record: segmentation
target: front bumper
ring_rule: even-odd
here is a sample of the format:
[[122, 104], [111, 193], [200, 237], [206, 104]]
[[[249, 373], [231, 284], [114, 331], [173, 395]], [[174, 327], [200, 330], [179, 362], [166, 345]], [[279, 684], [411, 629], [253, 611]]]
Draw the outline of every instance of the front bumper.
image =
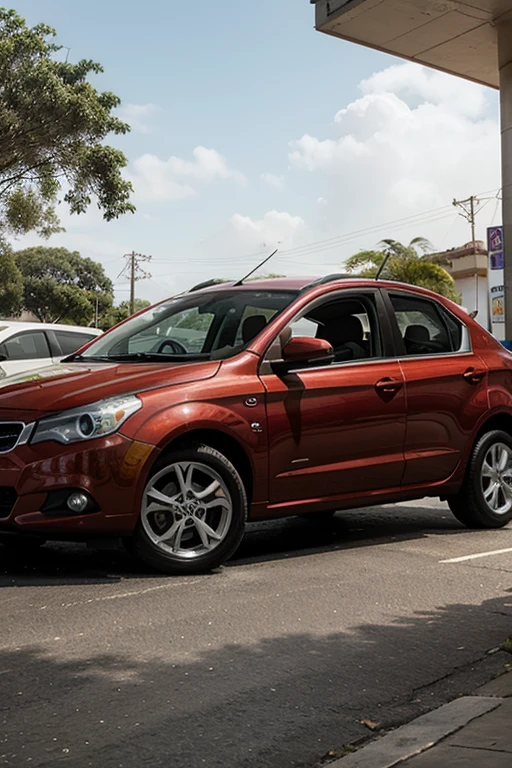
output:
[[[130, 535], [135, 525], [140, 507], [140, 497], [147, 473], [157, 451], [154, 446], [132, 440], [118, 433], [106, 437], [66, 446], [51, 441], [35, 445], [21, 445], [9, 453], [0, 455], [0, 531], [12, 531], [47, 537], [82, 540], [90, 537]], [[50, 493], [67, 488], [87, 491], [95, 502], [97, 511], [82, 514], [41, 512]]]

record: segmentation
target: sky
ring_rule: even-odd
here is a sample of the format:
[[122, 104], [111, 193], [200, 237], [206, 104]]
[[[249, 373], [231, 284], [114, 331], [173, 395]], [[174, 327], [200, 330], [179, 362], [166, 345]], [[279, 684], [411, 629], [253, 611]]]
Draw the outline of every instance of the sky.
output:
[[[111, 143], [125, 152], [137, 211], [108, 224], [95, 206], [83, 216], [69, 216], [63, 204], [57, 209], [66, 231], [51, 238], [48, 245], [66, 247], [103, 263], [114, 282], [117, 302], [128, 298], [128, 283], [122, 274], [125, 254], [133, 251], [151, 256], [150, 277], [137, 283], [137, 297], [157, 301], [211, 277], [241, 278], [277, 247], [278, 252], [263, 270], [286, 275], [318, 276], [343, 270], [343, 260], [362, 249], [373, 249], [384, 236], [406, 242], [417, 236], [429, 238], [436, 249], [455, 247], [471, 239], [469, 226], [451, 202], [477, 194], [480, 198], [476, 237], [485, 239], [486, 226], [500, 223], [500, 154], [497, 92], [314, 31], [314, 7], [306, 0], [260, 0], [252, 5], [235, 0], [107, 0], [89, 0], [86, 5], [64, 0], [17, 0], [16, 9], [30, 25], [43, 21], [53, 26], [69, 60], [94, 59], [106, 70], [95, 81], [96, 88], [113, 91], [123, 100], [118, 114], [133, 126], [130, 135], [111, 138]], [[41, 243], [32, 233], [13, 244], [20, 248]]]

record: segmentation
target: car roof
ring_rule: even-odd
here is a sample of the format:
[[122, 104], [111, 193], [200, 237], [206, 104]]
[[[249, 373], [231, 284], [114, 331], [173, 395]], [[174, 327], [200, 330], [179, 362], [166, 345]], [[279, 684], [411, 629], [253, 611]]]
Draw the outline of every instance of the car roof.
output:
[[337, 274], [320, 277], [292, 277], [252, 279], [240, 285], [234, 282], [217, 283], [191, 289], [188, 293], [203, 292], [210, 292], [235, 289], [238, 291], [243, 290], [257, 291], [262, 290], [290, 290], [300, 292], [324, 288], [326, 292], [343, 288], [356, 288], [381, 287], [389, 289], [398, 289], [416, 293], [442, 301], [449, 301], [437, 293], [425, 288], [395, 281], [344, 275]]
[[97, 328], [58, 324], [44, 323], [34, 322], [16, 321], [0, 320], [0, 328], [2, 331], [9, 330], [19, 331], [28, 330], [37, 330], [48, 329], [81, 332], [88, 333], [92, 335], [99, 335], [103, 332]]

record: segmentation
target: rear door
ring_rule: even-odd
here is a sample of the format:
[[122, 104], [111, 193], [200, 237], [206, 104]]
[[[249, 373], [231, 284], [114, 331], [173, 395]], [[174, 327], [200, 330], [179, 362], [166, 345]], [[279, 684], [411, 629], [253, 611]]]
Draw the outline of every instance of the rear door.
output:
[[[343, 341], [336, 351], [340, 362], [304, 369], [298, 369], [284, 375], [277, 375], [263, 366], [261, 378], [266, 390], [271, 506], [285, 508], [298, 503], [310, 505], [335, 497], [365, 495], [372, 492], [399, 486], [404, 467], [403, 445], [405, 434], [405, 397], [401, 367], [393, 356], [384, 308], [379, 291], [351, 292], [346, 290], [310, 305], [290, 326], [293, 335], [344, 339], [343, 326], [357, 327], [354, 317], [363, 325], [363, 338]], [[357, 359], [344, 359], [359, 348]]]
[[486, 368], [479, 356], [472, 351], [469, 333], [465, 325], [437, 301], [407, 291], [389, 291], [385, 297], [390, 309], [400, 364], [404, 374], [407, 396], [407, 422], [405, 442], [405, 468], [402, 485], [409, 486], [437, 483], [447, 479], [457, 468], [468, 439], [481, 415], [487, 411], [487, 375]]

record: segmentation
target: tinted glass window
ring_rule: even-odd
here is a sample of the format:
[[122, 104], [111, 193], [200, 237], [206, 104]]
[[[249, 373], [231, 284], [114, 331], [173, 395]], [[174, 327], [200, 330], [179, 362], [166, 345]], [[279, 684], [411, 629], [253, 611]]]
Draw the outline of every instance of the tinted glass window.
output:
[[55, 330], [54, 332], [58, 342], [62, 350], [62, 355], [68, 355], [72, 354], [94, 338], [94, 336], [89, 334], [69, 331]]
[[318, 306], [291, 324], [292, 336], [307, 336], [325, 339], [332, 344], [335, 354], [335, 362], [347, 362], [378, 357], [382, 356], [382, 351], [378, 326], [376, 309], [373, 296], [361, 296], [328, 301]]
[[255, 291], [244, 289], [223, 290], [193, 293], [161, 304], [151, 308], [95, 341], [84, 354], [83, 358], [135, 356], [139, 359], [147, 358], [162, 359], [168, 358], [185, 362], [192, 359], [225, 359], [239, 352], [261, 333], [268, 323], [296, 298], [296, 291]]
[[[181, 349], [186, 353], [201, 353], [208, 333], [214, 319], [214, 314], [209, 312], [199, 313], [197, 306], [166, 317], [156, 324], [144, 329], [138, 333], [134, 334], [128, 341], [128, 353], [158, 351], [166, 353]], [[173, 339], [178, 346], [172, 344]]]
[[407, 355], [418, 355], [441, 354], [458, 351], [461, 347], [462, 339], [462, 324], [442, 307], [431, 301], [417, 297], [394, 294], [389, 294], [394, 309], [396, 319]]
[[45, 334], [41, 331], [36, 331], [32, 332], [26, 332], [18, 334], [4, 341], [0, 346], [0, 354], [4, 355], [8, 360], [15, 360], [38, 359], [50, 357], [50, 351]]

